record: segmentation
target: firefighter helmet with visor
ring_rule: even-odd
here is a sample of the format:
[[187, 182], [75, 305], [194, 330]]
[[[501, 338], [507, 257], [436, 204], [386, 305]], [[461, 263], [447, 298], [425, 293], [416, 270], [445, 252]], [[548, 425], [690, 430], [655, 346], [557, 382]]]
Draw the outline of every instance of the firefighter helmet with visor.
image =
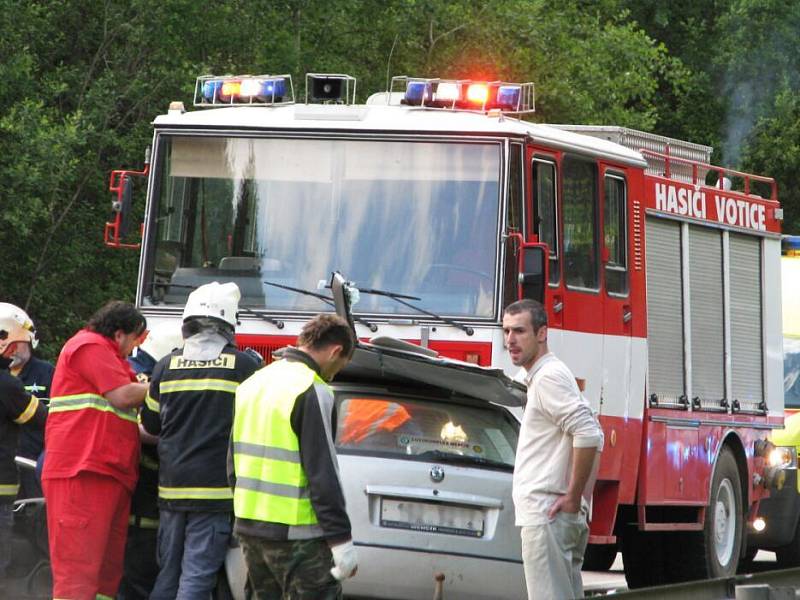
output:
[[36, 348], [38, 341], [33, 322], [25, 311], [15, 305], [8, 303], [0, 303], [0, 353], [4, 353], [10, 344], [18, 342], [25, 342], [30, 343], [32, 348]]
[[235, 328], [237, 321], [238, 304], [241, 296], [238, 286], [232, 282], [223, 283], [213, 282], [201, 286], [190, 293], [183, 314], [183, 322], [194, 317], [206, 317], [218, 319], [229, 324]]

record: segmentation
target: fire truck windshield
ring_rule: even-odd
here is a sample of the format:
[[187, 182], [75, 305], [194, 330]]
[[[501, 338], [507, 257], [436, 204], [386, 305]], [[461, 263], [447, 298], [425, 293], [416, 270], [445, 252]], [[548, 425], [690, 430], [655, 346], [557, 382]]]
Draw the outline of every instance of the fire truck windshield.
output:
[[[235, 281], [242, 291], [242, 305], [281, 313], [330, 310], [317, 298], [264, 284], [264, 280], [312, 291], [336, 269], [362, 287], [385, 289], [421, 298], [415, 305], [443, 316], [489, 318], [494, 316], [497, 281], [502, 146], [500, 142], [438, 140], [432, 141], [173, 136], [161, 135], [157, 144], [155, 183], [145, 257], [143, 303], [182, 305], [192, 288], [211, 281]], [[362, 296], [354, 313], [420, 316], [416, 312], [384, 296]]]

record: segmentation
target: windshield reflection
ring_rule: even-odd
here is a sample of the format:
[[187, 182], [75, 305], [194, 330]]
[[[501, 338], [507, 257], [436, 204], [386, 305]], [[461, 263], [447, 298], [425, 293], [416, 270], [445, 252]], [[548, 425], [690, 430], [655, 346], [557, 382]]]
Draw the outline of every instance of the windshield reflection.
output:
[[[155, 242], [148, 248], [146, 279], [158, 283], [145, 290], [146, 301], [182, 305], [191, 288], [213, 280], [234, 280], [242, 290], [242, 305], [279, 311], [316, 311], [329, 309], [320, 299], [264, 284], [263, 280], [312, 291], [336, 269], [362, 287], [371, 287], [421, 297], [414, 305], [445, 316], [493, 317], [499, 231], [498, 227], [501, 144], [484, 142], [469, 143], [314, 139], [279, 139], [170, 137], [160, 140]], [[354, 312], [414, 315], [414, 311], [385, 297], [363, 295]]]
[[784, 337], [784, 399], [786, 408], [800, 408], [800, 338], [788, 337]]

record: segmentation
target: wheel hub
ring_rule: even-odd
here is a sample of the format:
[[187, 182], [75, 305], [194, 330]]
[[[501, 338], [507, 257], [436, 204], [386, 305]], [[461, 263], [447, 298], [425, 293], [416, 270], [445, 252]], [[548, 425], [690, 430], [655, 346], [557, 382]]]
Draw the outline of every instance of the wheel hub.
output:
[[718, 489], [714, 504], [714, 549], [716, 557], [720, 565], [726, 565], [730, 562], [734, 544], [735, 528], [735, 497], [730, 480], [724, 479]]

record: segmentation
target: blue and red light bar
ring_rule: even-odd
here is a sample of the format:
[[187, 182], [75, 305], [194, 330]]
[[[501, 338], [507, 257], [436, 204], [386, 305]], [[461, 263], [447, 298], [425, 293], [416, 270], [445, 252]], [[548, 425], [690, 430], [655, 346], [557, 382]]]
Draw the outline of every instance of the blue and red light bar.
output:
[[260, 105], [289, 104], [294, 103], [294, 92], [290, 75], [263, 75], [255, 76], [245, 75], [243, 76], [202, 76], [197, 78], [194, 105], [200, 107], [228, 105]]
[[392, 78], [392, 92], [398, 84], [406, 86], [400, 103], [412, 106], [421, 106], [433, 108], [445, 108], [455, 110], [498, 111], [512, 113], [528, 113], [534, 111], [534, 83], [485, 82], [466, 80], [449, 80], [401, 77]]

